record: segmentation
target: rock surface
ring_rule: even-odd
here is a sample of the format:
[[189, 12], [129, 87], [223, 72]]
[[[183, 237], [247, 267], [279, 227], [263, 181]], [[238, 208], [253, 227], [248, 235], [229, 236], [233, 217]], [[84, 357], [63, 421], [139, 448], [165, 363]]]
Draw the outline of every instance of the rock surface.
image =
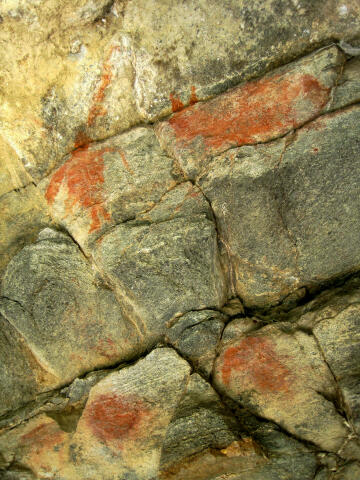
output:
[[3, 0], [0, 4], [0, 192], [0, 480], [356, 480], [360, 475], [360, 109], [360, 6], [358, 1], [256, 0], [252, 2], [203, 0], [177, 2], [170, 0]]
[[264, 145], [247, 146], [232, 150], [214, 158], [207, 167], [208, 172], [202, 175], [199, 180], [200, 187], [211, 203], [216, 218], [221, 241], [230, 261], [230, 279], [236, 292], [248, 306], [274, 304], [296, 290], [305, 286], [309, 289], [315, 285], [358, 269], [360, 261], [360, 251], [356, 240], [359, 236], [359, 176], [353, 172], [359, 172], [359, 107], [352, 107], [346, 110], [323, 116], [284, 138]]

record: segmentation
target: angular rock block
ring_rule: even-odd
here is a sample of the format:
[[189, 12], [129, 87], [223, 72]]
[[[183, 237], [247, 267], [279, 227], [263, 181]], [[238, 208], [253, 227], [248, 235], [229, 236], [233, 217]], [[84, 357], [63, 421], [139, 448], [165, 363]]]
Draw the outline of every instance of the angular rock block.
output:
[[184, 183], [175, 188], [163, 197], [160, 203], [147, 213], [140, 215], [134, 220], [117, 226], [98, 240], [94, 252], [95, 262], [114, 287], [128, 316], [137, 323], [144, 337], [152, 341], [159, 340], [175, 317], [192, 310], [215, 307], [219, 308], [225, 301], [226, 287], [218, 253], [216, 233], [211, 211], [201, 192], [189, 183]]
[[[215, 364], [214, 375], [215, 384], [221, 391], [259, 415], [273, 421], [297, 437], [310, 442], [327, 451], [338, 452], [347, 441], [350, 431], [330, 400], [336, 398], [336, 384], [328, 367], [321, 356], [314, 338], [310, 335], [292, 328], [290, 324], [279, 324], [267, 326], [224, 344], [220, 355]], [[354, 452], [348, 455], [360, 458], [360, 446], [355, 447]]]
[[[33, 394], [55, 388], [67, 383], [85, 372], [134, 357], [143, 348], [137, 327], [124, 319], [114, 294], [108, 289], [100, 284], [90, 266], [72, 240], [64, 234], [47, 229], [40, 233], [39, 239], [35, 244], [26, 247], [11, 260], [5, 273], [1, 288], [1, 297], [0, 310], [3, 317], [1, 334], [4, 339], [4, 365], [1, 380], [7, 387], [1, 392], [2, 408], [15, 408], [21, 403], [30, 399], [31, 391], [22, 397], [22, 392], [27, 390], [26, 384], [31, 383], [33, 390]], [[24, 367], [24, 382], [8, 383], [12, 376], [19, 377], [21, 363]], [[19, 353], [23, 352], [23, 358], [17, 365]], [[8, 375], [7, 368], [16, 373]]]
[[175, 321], [174, 325], [169, 328], [166, 333], [166, 340], [183, 356], [188, 359], [195, 369], [208, 379], [213, 369], [213, 365], [216, 355], [216, 350], [222, 334], [227, 317], [219, 312], [208, 310], [196, 311], [185, 314], [179, 319]]
[[231, 148], [260, 143], [279, 137], [299, 127], [324, 111], [332, 97], [332, 92], [336, 85], [345, 57], [336, 47], [330, 47], [273, 72], [263, 78], [239, 86], [205, 103], [200, 103], [175, 114], [168, 120], [159, 124], [156, 129], [161, 143], [169, 153], [177, 159], [186, 176], [193, 179], [207, 168], [207, 159], [217, 155]]
[[131, 367], [123, 369], [110, 375], [100, 382], [91, 390], [89, 398], [70, 445], [70, 451], [80, 478], [85, 478], [92, 473], [95, 478], [108, 479], [119, 477], [140, 480], [149, 480], [156, 477], [159, 468], [161, 449], [169, 423], [186, 387], [190, 371], [190, 366], [171, 349], [157, 349]]
[[114, 225], [134, 218], [139, 212], [151, 209], [167, 191], [177, 185], [172, 174], [172, 160], [163, 153], [151, 128], [136, 128], [127, 133], [101, 143], [89, 144], [78, 147], [48, 179], [40, 183], [53, 215], [59, 223], [69, 230], [78, 243], [86, 250], [100, 236]]
[[207, 172], [199, 178], [199, 185], [211, 203], [216, 218], [221, 241], [230, 263], [229, 277], [235, 291], [244, 301], [247, 306], [262, 306], [276, 303], [303, 286], [311, 288], [337, 277], [346, 275], [358, 269], [360, 264], [359, 234], [360, 164], [359, 145], [357, 139], [360, 133], [360, 111], [358, 107], [351, 107], [346, 110], [323, 116], [300, 129], [293, 135], [265, 145], [249, 146], [231, 150], [213, 159], [207, 167]]
[[71, 428], [65, 428], [66, 412], [40, 414], [3, 434], [0, 438], [0, 472], [7, 479], [60, 478], [64, 480], [110, 480], [117, 479], [148, 480], [152, 479], [177, 480], [209, 480], [226, 476], [248, 480], [276, 480], [278, 474], [296, 480], [312, 480], [316, 467], [315, 456], [308, 448], [266, 423], [259, 424], [255, 433], [260, 443], [241, 430], [240, 425], [230, 410], [222, 402], [211, 386], [197, 374], [190, 375], [190, 366], [171, 349], [161, 348], [153, 351], [135, 364], [110, 373], [99, 372], [97, 379], [77, 380], [65, 390], [68, 400], [76, 403], [80, 397], [87, 397], [86, 406], [82, 405], [77, 422], [73, 422]]
[[0, 276], [2, 277], [4, 271], [8, 263], [14, 255], [26, 245], [36, 240], [37, 235], [39, 231], [53, 223], [50, 217], [47, 205], [38, 189], [32, 184], [28, 184], [22, 188], [14, 189], [6, 193], [0, 197], [1, 220], [0, 225]]
[[92, 388], [84, 410], [74, 432], [64, 432], [54, 420], [45, 415], [39, 415], [25, 424], [6, 433], [0, 438], [0, 449], [4, 466], [15, 464], [20, 466], [23, 471], [31, 471], [35, 478], [61, 478], [65, 480], [83, 480], [91, 478], [95, 480], [112, 480], [116, 478], [126, 478], [136, 480], [149, 480], [156, 477], [159, 468], [162, 445], [170, 422], [175, 410], [183, 395], [190, 375], [190, 366], [171, 349], [157, 349], [134, 365], [109, 374]]

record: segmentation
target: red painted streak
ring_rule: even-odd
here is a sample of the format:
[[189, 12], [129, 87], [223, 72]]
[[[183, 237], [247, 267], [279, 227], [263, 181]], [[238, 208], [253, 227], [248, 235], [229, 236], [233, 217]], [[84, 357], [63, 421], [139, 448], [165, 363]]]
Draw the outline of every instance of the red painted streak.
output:
[[124, 152], [122, 151], [120, 151], [120, 155], [122, 160], [122, 162], [127, 171], [132, 175], [134, 175], [134, 171], [131, 168], [127, 160]]
[[273, 344], [269, 338], [250, 336], [245, 338], [238, 345], [228, 348], [225, 352], [221, 370], [223, 383], [228, 385], [232, 382], [235, 388], [241, 378], [252, 386], [251, 387], [261, 394], [283, 392], [289, 393], [293, 382], [293, 374], [285, 364], [286, 357], [277, 354]]
[[110, 84], [113, 76], [111, 60], [112, 55], [114, 51], [120, 51], [120, 46], [113, 46], [110, 51], [103, 65], [102, 72], [99, 85], [94, 94], [92, 100], [91, 106], [88, 114], [87, 125], [91, 127], [94, 123], [97, 117], [106, 115], [107, 111], [102, 104], [104, 100], [105, 96], [105, 91]]
[[176, 112], [184, 108], [184, 103], [179, 99], [181, 98], [175, 97], [173, 93], [170, 93], [170, 99], [172, 107], [172, 112]]
[[116, 360], [119, 356], [119, 350], [116, 345], [114, 341], [110, 338], [108, 337], [104, 339], [100, 339], [94, 349], [98, 354], [106, 358], [107, 360], [112, 361]]
[[27, 444], [39, 448], [46, 448], [50, 449], [60, 443], [64, 440], [64, 432], [59, 431], [57, 426], [51, 423], [46, 423], [38, 426], [26, 434], [22, 435], [20, 440], [22, 444]]
[[[122, 442], [129, 438], [137, 438], [141, 433], [141, 427], [144, 421], [150, 417], [150, 411], [148, 407], [144, 405], [143, 401], [134, 395], [100, 394], [87, 408], [85, 414], [87, 423], [96, 437], [105, 442], [116, 440]], [[148, 434], [145, 430], [144, 435]]]
[[[79, 205], [90, 211], [91, 223], [89, 233], [98, 230], [101, 226], [101, 219], [108, 221], [111, 217], [103, 205], [102, 185], [104, 182], [104, 164], [103, 157], [104, 153], [114, 151], [114, 149], [108, 147], [97, 149], [89, 150], [89, 145], [85, 144], [74, 151], [66, 162], [56, 171], [52, 177], [46, 192], [45, 196], [48, 203], [53, 204], [61, 186], [65, 184], [67, 188], [67, 193], [66, 214], [72, 214], [75, 205]], [[78, 137], [75, 145], [84, 140]]]
[[189, 104], [192, 105], [193, 105], [199, 101], [196, 94], [196, 88], [195, 86], [191, 86], [191, 95], [189, 100]]
[[187, 147], [196, 137], [201, 137], [206, 151], [214, 153], [229, 147], [256, 143], [285, 133], [291, 129], [297, 127], [320, 111], [328, 101], [330, 89], [321, 85], [318, 80], [310, 75], [295, 74], [291, 76], [283, 76], [279, 75], [248, 83], [207, 102], [188, 107], [174, 115], [169, 122], [175, 134], [178, 144]]

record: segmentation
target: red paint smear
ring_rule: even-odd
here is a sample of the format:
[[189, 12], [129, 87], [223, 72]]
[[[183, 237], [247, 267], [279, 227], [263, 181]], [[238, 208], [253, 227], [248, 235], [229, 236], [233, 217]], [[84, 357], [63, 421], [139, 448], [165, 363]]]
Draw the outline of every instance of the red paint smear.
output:
[[104, 339], [100, 339], [98, 343], [95, 348], [95, 351], [99, 354], [107, 359], [107, 360], [112, 361], [118, 358], [119, 354], [119, 351], [115, 343], [111, 338], [108, 337]]
[[[68, 200], [66, 204], [66, 215], [71, 214], [75, 205], [79, 205], [90, 211], [91, 222], [89, 233], [98, 230], [101, 226], [101, 219], [108, 221], [111, 217], [102, 204], [103, 200], [102, 189], [101, 187], [104, 182], [103, 169], [104, 171], [103, 154], [107, 152], [113, 152], [115, 149], [107, 147], [99, 149], [89, 150], [89, 145], [85, 144], [76, 149], [71, 155], [69, 159], [58, 169], [52, 177], [45, 195], [46, 199], [49, 204], [53, 204], [62, 184], [66, 184], [68, 192]], [[87, 137], [78, 135], [75, 145], [81, 144]]]
[[129, 164], [123, 151], [120, 151], [120, 155], [122, 160], [122, 162], [127, 171], [132, 175], [134, 175], [134, 173]]
[[172, 112], [176, 112], [184, 108], [184, 105], [180, 99], [180, 98], [175, 97], [173, 93], [170, 93], [170, 99], [172, 106]]
[[234, 381], [236, 387], [236, 382], [237, 374], [240, 374], [252, 384], [254, 389], [260, 393], [267, 393], [288, 392], [293, 382], [293, 376], [291, 372], [283, 363], [284, 357], [278, 356], [270, 339], [261, 337], [250, 337], [245, 338], [236, 346], [228, 348], [224, 354], [222, 370], [222, 380], [227, 386], [231, 381], [234, 373]]
[[96, 397], [86, 410], [86, 421], [96, 437], [105, 442], [114, 440], [123, 441], [130, 437], [136, 438], [140, 433], [141, 423], [150, 416], [150, 410], [143, 404], [142, 400], [133, 395], [102, 394]]
[[[185, 147], [197, 137], [202, 137], [205, 149], [211, 153], [219, 152], [231, 146], [237, 146], [256, 143], [285, 133], [291, 129], [296, 128], [302, 123], [312, 117], [322, 109], [328, 101], [330, 89], [323, 86], [313, 76], [296, 74], [291, 76], [275, 76], [247, 84], [222, 95], [211, 101], [187, 108], [175, 114], [169, 121], [179, 143]], [[306, 104], [301, 106], [301, 101]]]
[[120, 46], [113, 46], [110, 51], [103, 65], [102, 72], [99, 85], [93, 96], [91, 106], [88, 114], [87, 125], [91, 127], [94, 123], [97, 117], [106, 115], [107, 111], [102, 104], [104, 100], [105, 96], [105, 92], [106, 88], [110, 85], [113, 75], [112, 71], [111, 58], [114, 51], [120, 51]]
[[32, 445], [43, 448], [51, 448], [62, 442], [64, 439], [64, 432], [59, 431], [57, 426], [53, 424], [49, 423], [45, 423], [35, 428], [26, 434], [22, 435], [20, 440], [22, 444], [27, 444]]
[[196, 94], [196, 88], [195, 86], [191, 86], [191, 95], [189, 100], [189, 104], [192, 105], [193, 105], [199, 101]]

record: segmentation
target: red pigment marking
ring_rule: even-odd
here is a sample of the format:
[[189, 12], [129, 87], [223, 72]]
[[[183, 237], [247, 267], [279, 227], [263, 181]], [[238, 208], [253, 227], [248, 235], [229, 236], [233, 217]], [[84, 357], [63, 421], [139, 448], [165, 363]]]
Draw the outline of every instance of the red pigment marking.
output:
[[62, 442], [63, 440], [64, 433], [59, 431], [56, 425], [50, 424], [45, 423], [35, 428], [26, 434], [22, 435], [20, 440], [22, 444], [28, 444], [43, 448], [51, 448]]
[[110, 441], [118, 440], [122, 441], [129, 437], [133, 436], [137, 437], [142, 422], [151, 415], [148, 408], [143, 404], [142, 400], [133, 395], [127, 395], [103, 394], [98, 396], [89, 406], [86, 411], [86, 421], [96, 437], [105, 442]]
[[189, 104], [192, 105], [193, 105], [199, 101], [196, 94], [196, 88], [195, 86], [191, 86], [191, 95], [189, 100]]
[[[194, 107], [188, 107], [182, 111], [175, 114], [169, 121], [178, 141], [185, 146], [199, 136], [203, 138], [205, 149], [211, 152], [220, 151], [231, 146], [237, 146], [256, 143], [284, 133], [293, 128], [297, 127], [303, 122], [319, 112], [326, 104], [328, 100], [330, 89], [323, 86], [313, 76], [296, 74], [291, 77], [284, 77], [276, 76], [249, 83], [206, 103], [199, 104]], [[300, 107], [299, 102], [306, 101], [306, 118]], [[312, 107], [308, 105], [309, 101]]]
[[109, 360], [113, 360], [117, 358], [118, 358], [119, 352], [114, 341], [110, 338], [109, 337], [104, 339], [100, 339], [98, 343], [94, 349], [97, 353], [103, 356]]
[[87, 125], [91, 127], [94, 123], [97, 117], [106, 115], [107, 111], [102, 104], [105, 97], [105, 92], [106, 88], [110, 85], [113, 75], [112, 70], [111, 57], [114, 51], [120, 51], [120, 46], [113, 46], [110, 51], [103, 65], [102, 72], [99, 85], [93, 96], [91, 106], [88, 114]]
[[313, 148], [313, 152], [316, 153], [318, 153], [319, 149], [317, 148]]
[[123, 151], [120, 151], [120, 155], [122, 160], [122, 162], [127, 171], [132, 175], [134, 175], [134, 173], [129, 164]]
[[236, 374], [239, 374], [249, 381], [258, 392], [263, 393], [267, 393], [288, 392], [293, 382], [293, 377], [291, 372], [282, 362], [282, 358], [276, 352], [272, 343], [269, 339], [261, 337], [253, 337], [249, 336], [242, 340], [237, 346], [228, 348], [224, 354], [222, 370], [222, 381], [228, 386], [234, 373], [234, 386], [236, 386]]
[[174, 97], [174, 93], [170, 93], [170, 96], [171, 108], [173, 112], [178, 112], [178, 111], [183, 109], [184, 107], [184, 105], [180, 98]]
[[89, 144], [82, 144], [86, 137], [79, 135], [74, 145], [82, 145], [73, 152], [70, 157], [55, 173], [52, 177], [45, 195], [46, 199], [49, 204], [53, 204], [62, 184], [65, 183], [68, 190], [68, 200], [66, 204], [66, 215], [71, 214], [76, 204], [90, 210], [91, 222], [89, 233], [99, 229], [101, 225], [100, 217], [108, 221], [111, 217], [102, 204], [103, 200], [101, 185], [105, 182], [103, 172], [104, 168], [103, 157], [104, 153], [114, 151], [114, 149], [108, 147], [100, 149], [89, 150]]

